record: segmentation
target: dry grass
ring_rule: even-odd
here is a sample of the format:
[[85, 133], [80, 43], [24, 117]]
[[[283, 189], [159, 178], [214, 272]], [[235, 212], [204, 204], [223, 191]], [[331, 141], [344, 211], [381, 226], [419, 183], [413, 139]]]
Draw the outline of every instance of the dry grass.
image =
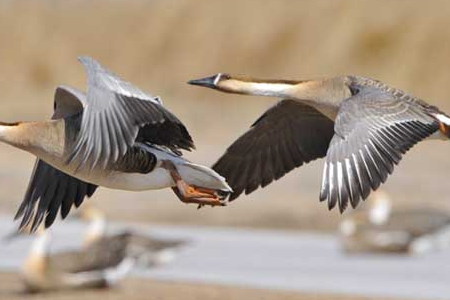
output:
[[[198, 151], [187, 156], [198, 162], [211, 164], [236, 137], [273, 101], [269, 99], [225, 95], [186, 85], [186, 80], [219, 72], [225, 72], [277, 78], [307, 78], [337, 74], [358, 74], [378, 78], [438, 104], [445, 110], [450, 111], [448, 84], [450, 80], [450, 28], [449, 24], [450, 4], [445, 1], [302, 1], [288, 0], [248, 1], [232, 0], [222, 1], [194, 0], [136, 1], [1, 1], [0, 7], [0, 87], [3, 96], [0, 105], [0, 120], [7, 121], [47, 118], [51, 113], [53, 88], [60, 83], [83, 87], [85, 78], [82, 69], [75, 59], [78, 55], [85, 54], [95, 57], [128, 80], [151, 92], [162, 96], [166, 105], [185, 121], [196, 141]], [[197, 212], [194, 207], [184, 207], [169, 191], [138, 193], [130, 193], [100, 190], [94, 199], [111, 217], [144, 221], [224, 225], [327, 229], [333, 228], [339, 219], [336, 212], [329, 214], [317, 200], [322, 163], [315, 162], [250, 197], [244, 197], [225, 209], [205, 209]], [[442, 183], [450, 168], [449, 145], [432, 143], [419, 146], [408, 155], [386, 186], [400, 206], [422, 204], [449, 209], [446, 185]], [[0, 145], [0, 210], [11, 213], [17, 206], [24, 192], [32, 163], [32, 157], [7, 146]]]

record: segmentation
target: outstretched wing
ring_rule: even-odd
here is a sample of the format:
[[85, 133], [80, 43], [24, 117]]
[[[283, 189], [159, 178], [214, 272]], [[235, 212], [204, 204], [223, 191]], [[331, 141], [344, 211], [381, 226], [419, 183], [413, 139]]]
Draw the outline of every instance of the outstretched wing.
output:
[[[80, 129], [73, 147], [66, 150], [69, 156], [68, 162], [76, 161], [79, 167], [87, 167], [91, 169], [99, 164], [103, 167], [128, 159], [127, 153], [132, 152], [134, 142], [149, 143], [164, 146], [179, 154], [179, 149], [190, 150], [193, 146], [193, 142], [185, 126], [172, 114], [163, 107], [159, 98], [149, 96], [129, 83], [122, 80], [92, 59], [83, 56], [80, 60], [84, 65], [88, 75], [88, 96], [78, 90], [65, 86], [58, 87], [55, 94], [54, 113], [52, 119], [56, 119], [79, 115], [81, 119]], [[16, 219], [22, 217], [21, 228], [31, 223], [34, 231], [45, 218], [45, 224], [48, 228], [54, 221], [60, 209], [63, 218], [67, 215], [73, 203], [78, 206], [82, 203], [85, 197], [93, 194], [97, 186], [74, 178], [54, 168], [43, 161], [37, 160], [26, 195], [16, 215]]]
[[230, 200], [237, 198], [244, 190], [247, 195], [255, 190], [260, 186], [263, 187], [280, 178], [293, 169], [312, 160], [325, 156], [330, 141], [333, 135], [333, 122], [324, 115], [311, 107], [293, 100], [282, 100], [263, 114], [252, 126], [248, 131], [234, 142], [212, 168], [225, 178], [234, 191], [230, 196]]
[[175, 151], [182, 149], [189, 150], [194, 147], [193, 142], [186, 128], [177, 117], [163, 107], [160, 98], [149, 96], [128, 82], [122, 80], [91, 58], [87, 57], [78, 58], [86, 69], [88, 80], [88, 88], [86, 101], [83, 105], [83, 114], [80, 129], [74, 146], [69, 152], [68, 163], [76, 162], [79, 168], [85, 167], [92, 169], [98, 165], [104, 168], [116, 162], [120, 157], [125, 155], [128, 149], [137, 141], [153, 143], [168, 147]]
[[321, 201], [327, 200], [331, 210], [337, 203], [341, 211], [346, 209], [349, 199], [353, 207], [357, 205], [360, 199], [365, 199], [369, 194], [371, 190], [376, 190], [387, 178], [393, 171], [394, 165], [399, 163], [402, 157], [413, 145], [429, 136], [439, 129], [439, 122], [427, 112], [427, 108], [423, 107], [419, 101], [406, 101], [387, 92], [382, 91], [373, 87], [363, 87], [358, 94], [344, 101], [339, 110], [335, 123], [335, 134], [330, 144], [323, 173], [323, 181], [320, 196]]
[[[35, 231], [45, 218], [45, 226], [49, 227], [53, 224], [59, 210], [63, 219], [67, 216], [71, 209], [72, 205], [79, 207], [86, 196], [91, 197], [96, 190], [97, 186], [72, 177], [37, 158], [26, 193], [22, 202], [15, 216], [15, 219], [22, 217], [20, 228], [23, 228], [31, 223], [31, 230]], [[85, 100], [85, 94], [77, 89], [61, 86], [55, 90], [54, 113], [51, 119], [58, 119], [76, 115], [82, 113]]]
[[72, 206], [79, 207], [86, 196], [91, 197], [98, 186], [77, 179], [64, 173], [41, 160], [37, 159], [31, 177], [25, 196], [16, 214], [15, 220], [23, 216], [20, 226], [21, 229], [31, 223], [31, 231], [35, 231], [41, 222], [45, 219], [45, 226], [48, 227], [52, 225], [60, 209], [63, 220], [67, 216]]

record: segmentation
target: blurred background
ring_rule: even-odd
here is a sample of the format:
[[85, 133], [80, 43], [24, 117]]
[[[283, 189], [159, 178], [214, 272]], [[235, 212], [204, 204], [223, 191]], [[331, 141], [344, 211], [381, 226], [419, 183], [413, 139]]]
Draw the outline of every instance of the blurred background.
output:
[[[102, 1], [0, 1], [0, 121], [41, 120], [51, 117], [54, 88], [62, 83], [85, 90], [84, 68], [76, 61], [79, 55], [90, 55], [124, 78], [151, 94], [162, 97], [164, 104], [185, 123], [194, 139], [198, 150], [185, 156], [192, 160], [207, 165], [214, 163], [230, 143], [246, 130], [276, 99], [223, 94], [187, 85], [188, 80], [220, 72], [264, 78], [303, 79], [344, 74], [353, 74], [375, 78], [411, 93], [450, 113], [450, 22], [450, 4], [446, 1], [381, 1], [245, 0], [210, 1], [204, 0]], [[325, 204], [318, 201], [323, 162], [315, 161], [250, 196], [243, 196], [224, 209], [214, 208], [197, 209], [180, 203], [170, 190], [135, 193], [100, 189], [90, 201], [103, 210], [110, 219], [143, 223], [247, 227], [294, 230], [335, 231], [341, 217], [337, 211], [328, 212]], [[393, 198], [395, 207], [402, 208], [424, 206], [450, 211], [447, 178], [450, 167], [450, 143], [433, 142], [418, 145], [407, 155], [384, 186]], [[2, 144], [0, 148], [0, 212], [7, 215], [15, 212], [24, 194], [34, 160], [32, 156]]]

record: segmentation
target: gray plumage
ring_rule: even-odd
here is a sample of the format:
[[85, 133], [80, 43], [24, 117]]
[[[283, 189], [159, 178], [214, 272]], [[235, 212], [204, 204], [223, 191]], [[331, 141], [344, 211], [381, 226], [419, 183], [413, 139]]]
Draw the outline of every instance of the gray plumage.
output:
[[387, 178], [393, 171], [395, 165], [399, 163], [402, 157], [413, 145], [431, 135], [439, 129], [439, 122], [429, 112], [430, 107], [426, 107], [414, 98], [401, 99], [408, 96], [397, 90], [382, 90], [378, 87], [367, 83], [356, 81], [353, 86], [358, 90], [357, 94], [343, 101], [339, 108], [334, 128], [335, 132], [328, 149], [324, 170], [323, 181], [319, 200], [327, 200], [331, 210], [337, 203], [341, 211], [345, 209], [349, 201], [355, 208], [360, 199], [366, 199], [371, 190], [376, 190]]
[[450, 135], [450, 118], [436, 107], [376, 80], [354, 76], [345, 76], [314, 80], [289, 81], [252, 79], [247, 77], [238, 77], [220, 73], [213, 76], [190, 81], [189, 83], [206, 87], [229, 93], [279, 97], [292, 100], [282, 100], [263, 114], [246, 133], [236, 140], [216, 163], [213, 168], [227, 179], [234, 191], [230, 196], [230, 200], [237, 198], [244, 190], [247, 195], [260, 187], [264, 187], [293, 169], [312, 160], [326, 156], [320, 200], [327, 200], [330, 210], [337, 205], [342, 212], [348, 205], [348, 201], [354, 207], [372, 191], [377, 189], [393, 171], [395, 165], [399, 163], [403, 155], [416, 143], [431, 136], [447, 140]]
[[111, 72], [89, 57], [80, 57], [80, 61], [86, 68], [88, 80], [88, 91], [85, 99], [79, 99], [83, 106], [83, 115], [79, 132], [75, 145], [70, 151], [67, 159], [68, 163], [76, 161], [79, 167], [94, 169], [98, 164], [104, 169], [109, 165], [115, 163], [120, 157], [124, 156], [130, 147], [132, 147], [138, 137], [139, 130], [149, 130], [144, 126], [159, 126], [166, 122], [170, 124], [174, 137], [169, 143], [164, 145], [175, 149], [180, 148], [188, 150], [193, 147], [192, 141], [184, 126], [179, 119], [163, 107], [158, 97], [149, 96], [131, 84], [122, 80]]
[[127, 232], [116, 236], [115, 239], [102, 239], [79, 250], [61, 252], [49, 255], [50, 262], [55, 270], [57, 270], [62, 273], [76, 273], [100, 271], [116, 267], [125, 259], [130, 256], [128, 251], [130, 236]]
[[[79, 207], [86, 196], [91, 197], [99, 185], [120, 189], [133, 190], [141, 190], [171, 187], [175, 184], [168, 170], [162, 167], [160, 162], [164, 160], [169, 162], [182, 172], [183, 180], [211, 190], [212, 195], [217, 188], [227, 194], [230, 189], [222, 177], [210, 169], [193, 164], [181, 157], [181, 150], [190, 150], [194, 148], [192, 139], [186, 128], [177, 117], [163, 107], [160, 98], [148, 95], [130, 83], [121, 79], [91, 58], [81, 56], [80, 61], [86, 69], [88, 80], [87, 95], [73, 87], [61, 86], [56, 89], [54, 100], [54, 113], [51, 121], [32, 123], [24, 123], [4, 124], [0, 126], [0, 132], [8, 132], [0, 137], [3, 141], [28, 151], [38, 156], [26, 194], [14, 219], [22, 218], [20, 228], [31, 224], [33, 232], [45, 220], [46, 227], [52, 225], [59, 211], [63, 219], [67, 216], [72, 206]], [[39, 139], [33, 140], [37, 130], [47, 140]], [[153, 175], [152, 173], [157, 167], [161, 169]]]

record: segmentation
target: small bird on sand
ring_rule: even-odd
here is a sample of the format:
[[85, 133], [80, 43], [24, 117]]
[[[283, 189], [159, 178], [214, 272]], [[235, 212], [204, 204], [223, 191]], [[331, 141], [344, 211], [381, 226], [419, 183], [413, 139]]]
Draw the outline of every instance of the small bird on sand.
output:
[[[78, 249], [63, 250], [52, 254], [50, 250], [51, 237], [51, 233], [41, 225], [37, 228], [36, 232], [32, 233], [35, 237], [30, 249], [29, 254], [23, 263], [21, 277], [24, 284], [26, 292], [37, 293], [69, 289], [74, 290], [98, 288], [106, 288], [115, 285], [129, 273], [136, 264], [136, 257], [129, 255], [127, 248], [127, 244], [123, 242], [114, 244], [100, 243]], [[7, 236], [5, 240], [10, 241], [20, 236], [30, 234], [31, 226], [28, 226]], [[126, 240], [125, 236], [121, 239]]]
[[94, 247], [94, 245], [108, 244], [112, 247], [123, 247], [123, 244], [126, 244], [128, 255], [136, 258], [138, 267], [151, 267], [165, 264], [176, 258], [177, 250], [189, 243], [185, 240], [175, 239], [165, 239], [149, 234], [144, 234], [128, 228], [118, 228], [112, 232], [108, 232], [108, 222], [103, 212], [89, 203], [86, 203], [75, 216], [83, 221], [88, 222], [88, 227], [84, 236], [83, 247]]
[[343, 248], [347, 253], [364, 253], [368, 252], [383, 253], [414, 254], [419, 254], [430, 251], [450, 248], [450, 213], [444, 211], [426, 207], [420, 207], [400, 209], [392, 209], [392, 201], [390, 195], [381, 190], [378, 190], [370, 196], [370, 202], [345, 215], [339, 227], [339, 231]]

